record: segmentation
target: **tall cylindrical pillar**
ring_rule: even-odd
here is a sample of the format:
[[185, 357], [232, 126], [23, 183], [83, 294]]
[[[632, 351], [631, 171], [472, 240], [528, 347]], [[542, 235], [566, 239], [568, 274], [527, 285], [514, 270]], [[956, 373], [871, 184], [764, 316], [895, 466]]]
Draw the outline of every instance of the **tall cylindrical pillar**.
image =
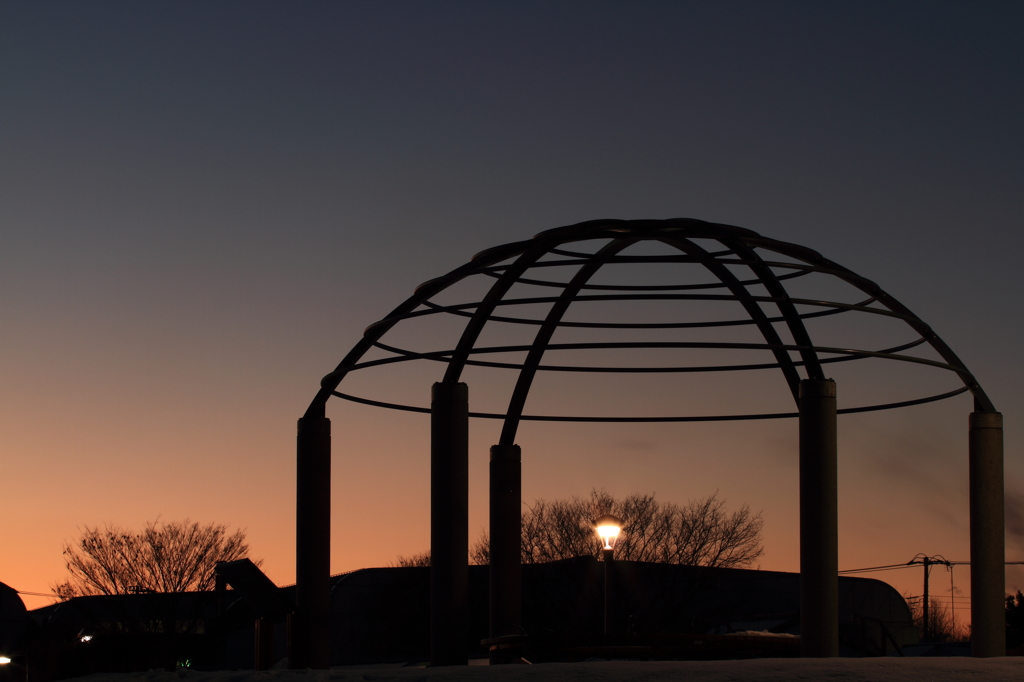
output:
[[467, 665], [468, 611], [468, 386], [464, 383], [435, 383], [432, 388], [431, 423], [431, 665]]
[[978, 657], [1005, 656], [1005, 591], [1003, 428], [1002, 414], [993, 412], [973, 412], [970, 416], [969, 449], [971, 591], [972, 630], [971, 635], [972, 655]]
[[490, 633], [491, 638], [513, 634], [522, 634], [521, 615], [521, 448], [517, 445], [495, 445], [490, 448], [489, 514], [490, 518]]
[[330, 420], [325, 417], [303, 417], [298, 420], [297, 452], [296, 561], [296, 608], [292, 620], [291, 644], [289, 668], [326, 669], [330, 667], [330, 504], [331, 448]]
[[802, 380], [799, 388], [800, 568], [801, 657], [838, 657], [838, 549], [836, 384], [833, 380]]

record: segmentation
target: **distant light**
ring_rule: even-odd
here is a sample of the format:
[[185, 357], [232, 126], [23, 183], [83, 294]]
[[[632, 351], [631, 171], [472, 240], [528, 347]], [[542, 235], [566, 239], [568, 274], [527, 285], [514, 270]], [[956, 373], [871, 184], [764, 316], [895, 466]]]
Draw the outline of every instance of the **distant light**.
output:
[[595, 521], [597, 534], [602, 541], [604, 550], [612, 550], [621, 532], [622, 521], [616, 517], [611, 515], [604, 515]]
[[93, 639], [93, 635], [83, 635], [80, 637], [80, 641], [84, 643], [87, 642], [91, 641]]
[[11, 663], [12, 659], [6, 656], [0, 656], [0, 665], [6, 665]]

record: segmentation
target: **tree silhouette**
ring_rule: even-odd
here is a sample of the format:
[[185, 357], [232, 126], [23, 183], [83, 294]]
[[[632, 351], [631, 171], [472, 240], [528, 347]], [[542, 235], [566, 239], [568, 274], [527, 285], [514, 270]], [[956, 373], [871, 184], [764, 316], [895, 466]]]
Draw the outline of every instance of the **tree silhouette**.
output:
[[[632, 494], [620, 500], [604, 491], [592, 490], [589, 498], [574, 497], [555, 501], [538, 500], [522, 514], [521, 563], [538, 563], [584, 556], [600, 556], [601, 550], [594, 531], [593, 520], [605, 514], [612, 514], [623, 520], [623, 530], [615, 549], [615, 557], [622, 560], [732, 568], [749, 566], [764, 553], [761, 538], [763, 521], [760, 513], [753, 513], [746, 504], [730, 514], [717, 494], [682, 505], [655, 500], [655, 494]], [[489, 564], [489, 541], [485, 532], [470, 550], [470, 562], [476, 564]], [[398, 556], [397, 566], [429, 565], [429, 552], [406, 557]]]
[[[943, 602], [932, 597], [929, 601], [928, 622], [928, 641], [935, 642], [947, 642], [964, 641], [970, 639], [970, 624], [955, 621], [952, 610]], [[924, 635], [923, 602], [923, 597], [910, 597], [904, 595], [910, 609], [914, 624]]]
[[63, 554], [70, 577], [64, 582], [54, 586], [53, 591], [62, 600], [85, 595], [109, 595], [142, 592], [179, 592], [212, 590], [215, 583], [214, 568], [218, 562], [243, 558], [249, 553], [244, 531], [238, 530], [228, 536], [226, 525], [213, 523], [203, 526], [186, 518], [182, 521], [164, 523], [157, 521], [148, 522], [141, 532], [133, 532], [110, 523], [101, 528], [85, 526], [80, 539], [73, 544], [65, 543]]
[[1010, 647], [1021, 647], [1024, 643], [1024, 595], [1019, 589], [1014, 596], [1011, 594], [1006, 596], [1005, 614], [1007, 631], [1007, 645]]
[[430, 550], [424, 552], [415, 554], [409, 556], [399, 555], [396, 559], [395, 563], [390, 565], [392, 567], [423, 567], [430, 566]]

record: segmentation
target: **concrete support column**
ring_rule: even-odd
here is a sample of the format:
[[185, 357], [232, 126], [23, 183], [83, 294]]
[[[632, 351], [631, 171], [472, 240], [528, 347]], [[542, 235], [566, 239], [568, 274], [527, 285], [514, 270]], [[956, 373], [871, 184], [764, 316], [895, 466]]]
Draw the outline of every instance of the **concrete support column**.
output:
[[330, 667], [330, 504], [331, 448], [330, 420], [325, 417], [303, 417], [298, 420], [297, 455], [296, 608], [291, 621], [292, 625], [289, 667], [293, 669], [300, 668], [326, 669]]
[[495, 445], [490, 448], [490, 485], [489, 489], [490, 541], [490, 638], [522, 633], [521, 617], [521, 448], [517, 445]]
[[468, 386], [464, 383], [435, 383], [432, 388], [431, 423], [431, 666], [467, 665], [468, 615]]
[[1003, 419], [1001, 413], [972, 412], [970, 416], [969, 450], [971, 591], [972, 635], [972, 655], [976, 657], [1005, 656], [1005, 591], [1004, 501], [1003, 444]]
[[838, 657], [838, 547], [836, 386], [833, 380], [802, 380], [799, 389], [800, 540], [801, 657]]

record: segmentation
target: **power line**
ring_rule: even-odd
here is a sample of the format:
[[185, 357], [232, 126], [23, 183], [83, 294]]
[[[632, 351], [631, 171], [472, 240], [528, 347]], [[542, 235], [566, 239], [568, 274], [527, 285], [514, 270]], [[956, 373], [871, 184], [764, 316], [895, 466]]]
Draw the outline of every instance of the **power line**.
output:
[[[844, 570], [839, 572], [839, 574], [844, 574], [863, 573], [910, 568], [916, 565], [920, 565], [922, 562], [913, 560], [905, 564], [897, 564]], [[940, 563], [951, 565], [970, 565], [970, 561], [948, 561], [944, 560]], [[1024, 565], [1024, 561], [1005, 561], [1005, 565]], [[922, 553], [916, 556], [924, 556]]]
[[[956, 606], [959, 600], [963, 606], [964, 601], [970, 603], [970, 597], [956, 597], [953, 579], [953, 567], [957, 565], [970, 565], [970, 561], [950, 561], [940, 555], [928, 556], [919, 552], [913, 559], [905, 564], [886, 565], [841, 571], [838, 574], [869, 573], [903, 569], [922, 564], [924, 569], [923, 595], [907, 599], [920, 600], [922, 612], [923, 638], [926, 642], [929, 635], [929, 608], [931, 600], [943, 603], [948, 603], [951, 609], [951, 616], [954, 623], [956, 618]], [[944, 565], [950, 573], [950, 597], [929, 597], [929, 580], [930, 568], [934, 565]], [[1004, 565], [1015, 565], [1024, 564], [1024, 561], [1005, 561]]]
[[892, 565], [878, 566], [858, 569], [852, 569], [839, 571], [839, 574], [876, 572], [879, 571], [893, 570], [907, 568], [911, 567], [911, 564], [896, 564]]

